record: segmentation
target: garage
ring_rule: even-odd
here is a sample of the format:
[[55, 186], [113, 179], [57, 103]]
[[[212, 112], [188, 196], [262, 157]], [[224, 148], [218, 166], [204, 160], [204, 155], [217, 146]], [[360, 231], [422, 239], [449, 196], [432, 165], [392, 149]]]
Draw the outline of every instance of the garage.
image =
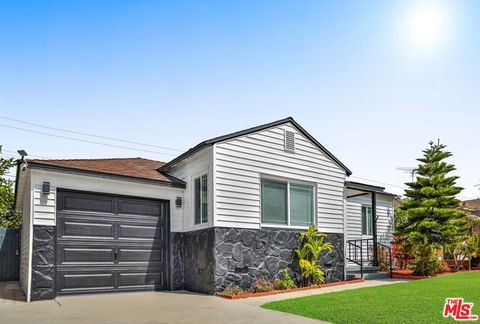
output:
[[84, 293], [150, 290], [163, 290], [168, 288], [168, 259], [169, 201], [136, 198], [57, 189], [57, 217], [55, 258], [56, 268], [55, 290], [58, 295]]

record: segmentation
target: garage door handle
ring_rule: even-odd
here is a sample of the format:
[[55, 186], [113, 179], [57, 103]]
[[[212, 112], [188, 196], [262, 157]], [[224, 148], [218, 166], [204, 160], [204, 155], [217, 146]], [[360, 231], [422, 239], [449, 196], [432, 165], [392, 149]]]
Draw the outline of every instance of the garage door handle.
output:
[[118, 253], [116, 250], [114, 253], [114, 262], [117, 263], [118, 263]]

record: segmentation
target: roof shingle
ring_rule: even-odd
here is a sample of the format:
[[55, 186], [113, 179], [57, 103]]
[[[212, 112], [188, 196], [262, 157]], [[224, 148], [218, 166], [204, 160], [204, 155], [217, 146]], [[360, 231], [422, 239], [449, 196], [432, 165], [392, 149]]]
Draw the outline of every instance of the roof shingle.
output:
[[157, 170], [166, 163], [158, 161], [141, 158], [107, 158], [105, 159], [60, 159], [56, 160], [52, 159], [46, 160], [41, 160], [37, 159], [27, 160], [28, 165], [29, 164], [44, 166], [49, 167], [64, 168], [111, 175], [128, 177], [173, 183], [181, 183], [183, 182]]

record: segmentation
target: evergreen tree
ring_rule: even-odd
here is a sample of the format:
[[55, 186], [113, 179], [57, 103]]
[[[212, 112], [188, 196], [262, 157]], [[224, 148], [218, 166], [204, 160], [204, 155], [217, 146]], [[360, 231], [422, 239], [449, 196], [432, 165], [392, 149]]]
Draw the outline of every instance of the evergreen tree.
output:
[[404, 217], [397, 225], [397, 234], [400, 240], [409, 247], [415, 257], [415, 274], [422, 275], [428, 275], [438, 270], [439, 265], [438, 252], [445, 244], [450, 244], [464, 235], [467, 230], [467, 223], [462, 212], [458, 210], [460, 202], [455, 196], [464, 189], [456, 186], [456, 180], [460, 177], [447, 175], [455, 170], [455, 166], [444, 161], [452, 155], [443, 144], [430, 142], [430, 146], [425, 150], [422, 158], [416, 160], [420, 162], [416, 170], [416, 181], [407, 183], [408, 188], [404, 190], [406, 198], [400, 207], [405, 213]]

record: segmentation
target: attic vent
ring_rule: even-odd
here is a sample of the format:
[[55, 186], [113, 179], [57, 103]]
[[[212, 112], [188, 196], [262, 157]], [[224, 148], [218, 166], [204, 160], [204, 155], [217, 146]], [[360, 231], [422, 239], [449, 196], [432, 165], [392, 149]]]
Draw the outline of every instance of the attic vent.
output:
[[289, 131], [285, 131], [285, 144], [284, 142], [285, 147], [285, 151], [292, 152], [294, 152], [295, 146], [295, 136], [294, 132]]

